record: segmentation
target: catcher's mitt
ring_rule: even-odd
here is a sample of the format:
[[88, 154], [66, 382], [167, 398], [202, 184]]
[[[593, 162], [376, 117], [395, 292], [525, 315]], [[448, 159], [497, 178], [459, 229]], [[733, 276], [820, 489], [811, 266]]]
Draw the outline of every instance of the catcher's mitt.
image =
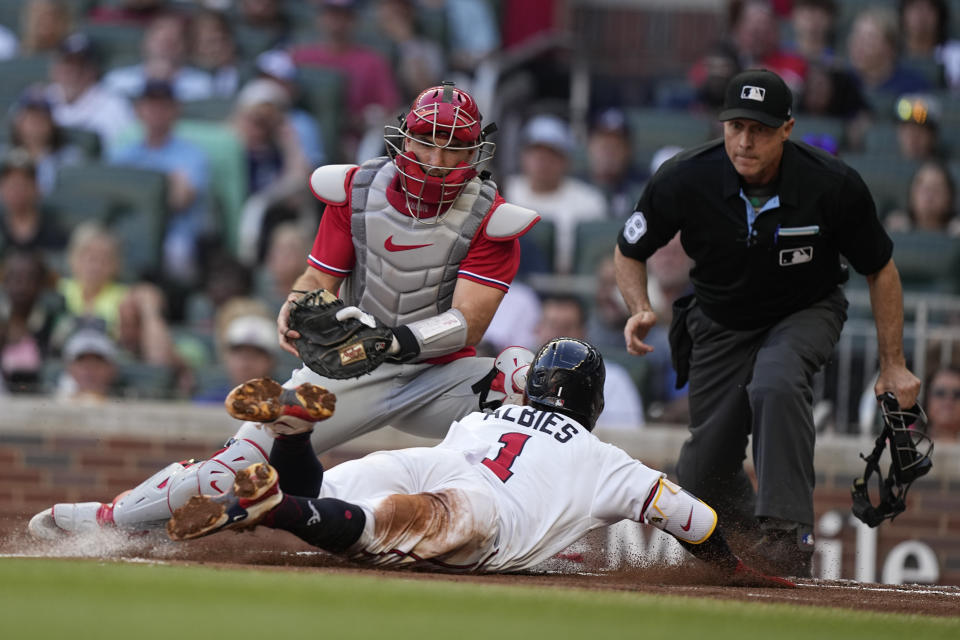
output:
[[345, 308], [343, 301], [323, 288], [308, 292], [298, 300], [293, 301], [289, 316], [289, 328], [300, 333], [301, 337], [293, 340], [304, 363], [313, 371], [327, 378], [342, 379], [358, 377], [372, 371], [386, 359], [388, 350], [393, 340], [393, 332], [387, 327], [376, 323], [376, 327], [371, 327], [355, 318], [337, 319], [335, 314]]

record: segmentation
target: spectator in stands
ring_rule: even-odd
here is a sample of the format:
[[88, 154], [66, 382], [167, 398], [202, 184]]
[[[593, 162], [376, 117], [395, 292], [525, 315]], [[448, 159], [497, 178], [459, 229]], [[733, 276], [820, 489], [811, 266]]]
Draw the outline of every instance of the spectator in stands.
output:
[[163, 291], [155, 285], [145, 282], [139, 282], [129, 287], [117, 307], [116, 341], [126, 360], [168, 370], [173, 388], [186, 393], [192, 385], [192, 375], [184, 358], [179, 354], [169, 325], [165, 316], [166, 299]]
[[136, 112], [143, 125], [143, 139], [111, 153], [110, 161], [115, 164], [165, 172], [168, 177], [168, 205], [170, 213], [163, 241], [163, 271], [173, 282], [190, 285], [195, 283], [198, 273], [198, 243], [212, 227], [212, 218], [209, 209], [209, 190], [210, 174], [208, 158], [202, 149], [176, 135], [174, 127], [179, 115], [179, 105], [175, 97], [173, 85], [163, 80], [151, 80], [144, 85], [136, 101]]
[[729, 19], [731, 38], [737, 50], [741, 68], [764, 68], [776, 72], [792, 89], [798, 89], [802, 86], [806, 72], [806, 62], [803, 57], [784, 50], [780, 44], [780, 26], [776, 15], [768, 0], [745, 0], [731, 3]]
[[7, 253], [0, 270], [0, 357], [0, 370], [7, 389], [12, 392], [40, 392], [42, 388], [42, 369], [50, 354], [50, 342], [52, 333], [63, 308], [63, 300], [52, 288], [55, 275], [48, 267], [41, 253], [36, 251], [14, 250]]
[[428, 0], [427, 4], [442, 4], [445, 11], [448, 49], [448, 63], [452, 69], [472, 75], [478, 65], [497, 50], [500, 44], [500, 35], [495, 12], [490, 3], [483, 0]]
[[357, 8], [354, 0], [321, 0], [318, 18], [320, 29], [325, 39], [318, 43], [294, 48], [291, 55], [298, 66], [312, 66], [332, 69], [341, 72], [346, 80], [346, 92], [344, 108], [345, 129], [342, 134], [343, 155], [352, 161], [356, 157], [361, 138], [367, 129], [374, 128], [382, 136], [382, 127], [401, 102], [399, 92], [389, 64], [381, 54], [358, 44], [355, 39], [356, 15]]
[[613, 108], [604, 110], [595, 117], [590, 130], [587, 146], [588, 166], [588, 182], [603, 192], [607, 202], [606, 210], [614, 217], [625, 218], [633, 211], [634, 205], [639, 199], [646, 176], [639, 172], [633, 162], [631, 133], [626, 114], [620, 109]]
[[916, 230], [939, 232], [960, 237], [960, 219], [957, 215], [955, 183], [946, 164], [937, 160], [927, 160], [917, 169], [910, 183], [907, 211], [894, 211], [887, 215], [884, 222], [888, 230], [898, 232]]
[[809, 62], [828, 62], [833, 59], [836, 33], [837, 7], [835, 0], [794, 0], [790, 16], [793, 38], [793, 50]]
[[[283, 4], [283, 0], [239, 0], [236, 23], [239, 33], [249, 33], [255, 41], [262, 44], [262, 50], [285, 46], [291, 38], [292, 25], [289, 17], [286, 13]], [[247, 50], [248, 54], [256, 52]]]
[[4, 25], [0, 25], [0, 60], [6, 60], [11, 59], [17, 56], [19, 52], [19, 44], [18, 39], [15, 33]]
[[483, 337], [482, 347], [478, 346], [478, 354], [495, 358], [505, 349], [511, 346], [523, 346], [535, 351], [541, 344], [536, 334], [536, 330], [542, 313], [540, 298], [534, 289], [520, 280], [514, 280], [501, 302]]
[[[628, 430], [641, 427], [644, 423], [642, 402], [636, 385], [625, 368], [611, 359], [606, 359], [606, 381], [604, 387], [604, 410], [596, 425], [600, 427]], [[542, 312], [536, 329], [537, 345], [541, 345], [556, 337], [568, 337], [586, 340], [586, 311], [580, 298], [570, 295], [564, 296], [550, 296], [543, 298], [541, 305]]]
[[246, 159], [248, 170], [248, 186], [250, 195], [269, 190], [284, 190], [288, 184], [302, 190], [309, 172], [310, 167], [288, 113], [290, 107], [289, 94], [273, 80], [255, 79], [245, 85], [237, 97], [233, 120], [233, 125], [246, 151]]
[[942, 115], [941, 103], [930, 94], [910, 94], [899, 97], [894, 106], [894, 113], [896, 124], [898, 149], [901, 157], [910, 160], [922, 160], [940, 157], [944, 154], [941, 148], [940, 133], [940, 122]]
[[254, 288], [252, 271], [226, 250], [221, 249], [204, 257], [202, 272], [203, 276], [201, 289], [191, 294], [187, 303], [186, 322], [190, 328], [200, 334], [211, 336], [215, 333], [215, 315], [230, 299], [238, 297], [252, 297]]
[[97, 53], [92, 42], [86, 34], [77, 32], [70, 35], [61, 42], [50, 68], [50, 84], [47, 89], [47, 97], [53, 106], [54, 120], [62, 127], [73, 127], [96, 132], [103, 146], [108, 148], [136, 121], [129, 102], [123, 97], [115, 94], [99, 82], [100, 67]]
[[111, 335], [117, 335], [118, 327], [119, 307], [128, 293], [128, 286], [118, 281], [121, 257], [118, 240], [110, 230], [96, 223], [86, 222], [79, 225], [72, 231], [67, 251], [67, 273], [58, 280], [57, 287], [65, 302], [67, 313], [77, 321], [102, 328]]
[[931, 89], [930, 83], [920, 74], [904, 67], [899, 59], [899, 45], [900, 35], [896, 13], [881, 7], [866, 8], [856, 15], [847, 38], [847, 48], [850, 65], [868, 98], [875, 107], [882, 107], [884, 99], [892, 99], [904, 93], [921, 92]]
[[58, 399], [94, 403], [99, 403], [116, 394], [117, 390], [115, 386], [119, 379], [119, 373], [117, 347], [111, 338], [104, 333], [92, 328], [82, 328], [71, 335], [66, 341], [63, 352], [63, 358], [65, 369], [57, 384], [56, 394]]
[[521, 174], [506, 177], [504, 192], [511, 202], [537, 211], [543, 219], [551, 222], [556, 226], [555, 267], [559, 273], [569, 273], [573, 267], [576, 225], [583, 221], [607, 218], [606, 200], [600, 191], [586, 183], [570, 176], [571, 158], [575, 148], [573, 136], [567, 123], [556, 116], [541, 114], [530, 119], [522, 129]]
[[53, 120], [52, 107], [41, 87], [34, 87], [27, 90], [13, 107], [10, 119], [10, 141], [12, 146], [21, 148], [26, 150], [35, 166], [37, 185], [41, 195], [46, 196], [51, 193], [55, 185], [57, 173], [62, 166], [80, 164], [84, 159], [82, 151], [75, 145], [69, 142], [63, 129]]
[[263, 268], [256, 271], [256, 297], [265, 303], [271, 309], [279, 309], [285, 301], [296, 280], [303, 273], [303, 256], [309, 254], [312, 244], [310, 233], [301, 225], [292, 221], [277, 224], [271, 231], [262, 263]]
[[936, 370], [927, 386], [927, 394], [925, 406], [928, 419], [928, 434], [937, 442], [960, 442], [960, 366], [954, 365], [947, 365]]
[[669, 329], [673, 316], [673, 303], [681, 297], [692, 292], [690, 272], [694, 264], [682, 247], [679, 233], [647, 260], [649, 298], [657, 317], [657, 324], [651, 328], [647, 336], [647, 343], [654, 347], [654, 351], [646, 356], [650, 361], [651, 382], [648, 386], [650, 393], [647, 403], [650, 417], [666, 422], [686, 424], [688, 419], [687, 386], [676, 389], [676, 372], [672, 364], [669, 340]]
[[66, 0], [29, 0], [23, 7], [21, 11], [21, 30], [20, 55], [30, 55], [43, 54], [56, 51], [58, 46], [72, 30], [73, 17], [70, 6]]
[[0, 159], [0, 204], [2, 208], [0, 219], [0, 255], [15, 248], [41, 250], [53, 263], [67, 245], [67, 235], [52, 212], [42, 205], [36, 177], [36, 170], [29, 153], [25, 149], [14, 148], [6, 151]]
[[390, 44], [392, 50], [393, 70], [403, 102], [412, 102], [424, 87], [435, 86], [442, 82], [445, 69], [443, 53], [440, 45], [419, 33], [416, 20], [416, 7], [413, 0], [378, 0], [377, 13], [377, 22], [379, 30]]
[[195, 14], [190, 21], [190, 45], [193, 60], [197, 67], [210, 75], [212, 83], [212, 97], [227, 98], [232, 97], [237, 91], [240, 85], [240, 60], [238, 48], [229, 19], [224, 12], [206, 9]]
[[803, 140], [820, 147], [824, 148], [835, 154], [842, 144], [847, 150], [857, 150], [862, 149], [865, 138], [873, 121], [871, 108], [861, 89], [859, 81], [849, 70], [822, 62], [812, 62], [808, 65], [805, 83], [798, 96], [796, 108], [798, 112], [811, 115], [839, 118], [844, 121], [844, 126], [842, 139], [826, 139], [821, 137], [819, 143], [815, 140]]
[[173, 87], [176, 98], [181, 101], [203, 100], [213, 96], [213, 80], [209, 73], [187, 65], [189, 50], [186, 19], [177, 13], [164, 13], [152, 18], [144, 35], [142, 50], [142, 62], [132, 65], [113, 69], [104, 76], [104, 84], [110, 90], [132, 99], [140, 96], [149, 80], [160, 80], [170, 83]]
[[280, 349], [276, 333], [276, 322], [272, 311], [257, 301], [247, 298], [234, 298], [218, 313], [216, 343], [225, 375], [197, 393], [193, 400], [200, 402], [223, 402], [230, 391], [236, 386], [252, 379], [263, 377], [273, 377], [276, 371]]
[[903, 32], [902, 53], [907, 58], [935, 60], [938, 54], [938, 49], [948, 41], [950, 24], [949, 6], [945, 0], [899, 0], [899, 21]]
[[315, 117], [299, 104], [301, 93], [296, 67], [289, 53], [278, 48], [258, 54], [255, 63], [257, 77], [275, 82], [287, 94], [290, 107], [287, 112], [288, 117], [310, 167], [315, 168], [327, 163], [328, 159], [319, 125]]
[[167, 11], [168, 0], [114, 0], [110, 2], [97, 2], [90, 8], [88, 18], [91, 22], [105, 24], [123, 24], [139, 26], [146, 26], [155, 18]]
[[695, 110], [705, 111], [711, 116], [719, 112], [722, 106], [724, 97], [724, 91], [730, 79], [742, 70], [736, 48], [732, 44], [725, 41], [719, 41], [712, 45], [697, 64], [692, 67], [688, 77], [691, 84], [696, 90], [696, 97]]
[[630, 314], [616, 284], [615, 268], [612, 256], [608, 256], [599, 262], [595, 271], [596, 280], [592, 304], [589, 309], [586, 333], [588, 341], [603, 352], [622, 348], [624, 340], [623, 327]]

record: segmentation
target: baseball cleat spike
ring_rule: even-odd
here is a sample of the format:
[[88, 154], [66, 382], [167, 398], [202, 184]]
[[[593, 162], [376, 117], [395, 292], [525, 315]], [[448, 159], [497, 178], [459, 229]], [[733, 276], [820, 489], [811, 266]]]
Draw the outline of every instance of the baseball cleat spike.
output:
[[258, 378], [240, 384], [229, 393], [225, 401], [227, 412], [233, 417], [240, 420], [264, 423], [275, 421], [286, 415], [310, 422], [322, 421], [332, 416], [335, 409], [336, 396], [322, 387], [309, 383], [303, 383], [293, 389], [286, 389], [270, 378]]

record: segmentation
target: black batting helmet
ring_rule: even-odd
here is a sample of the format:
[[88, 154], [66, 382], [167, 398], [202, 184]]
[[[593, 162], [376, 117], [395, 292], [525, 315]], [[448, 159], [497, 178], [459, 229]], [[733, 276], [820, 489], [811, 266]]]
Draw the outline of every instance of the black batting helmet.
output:
[[561, 336], [548, 342], [539, 351], [529, 369], [526, 386], [526, 394], [530, 405], [540, 409], [560, 413], [573, 418], [592, 431], [604, 405], [603, 393], [605, 378], [605, 368], [601, 354], [591, 345], [581, 340]]

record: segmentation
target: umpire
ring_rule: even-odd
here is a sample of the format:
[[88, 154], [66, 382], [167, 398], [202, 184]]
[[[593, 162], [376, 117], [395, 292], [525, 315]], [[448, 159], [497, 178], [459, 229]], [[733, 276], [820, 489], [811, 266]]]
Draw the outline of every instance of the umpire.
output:
[[[653, 350], [643, 339], [657, 320], [647, 294], [646, 259], [680, 231], [682, 246], [695, 263], [690, 273], [695, 293], [676, 302], [669, 340], [680, 387], [689, 375], [690, 433], [680, 452], [677, 468], [679, 483], [717, 509], [723, 519], [740, 526], [765, 569], [779, 575], [809, 576], [812, 551], [814, 468], [813, 377], [830, 358], [846, 318], [847, 302], [840, 286], [848, 277], [840, 256], [867, 279], [878, 334], [880, 371], [875, 392], [893, 391], [902, 406], [914, 405], [921, 382], [906, 367], [902, 345], [903, 315], [901, 282], [892, 258], [892, 243], [879, 222], [870, 192], [856, 171], [821, 150], [789, 139], [793, 126], [791, 92], [781, 78], [768, 70], [749, 70], [731, 78], [721, 113], [723, 138], [683, 152], [664, 164], [648, 184], [635, 210], [620, 233], [615, 254], [618, 285], [632, 313], [624, 328], [627, 352], [641, 356]], [[745, 448], [752, 430], [757, 491], [744, 471]]]

